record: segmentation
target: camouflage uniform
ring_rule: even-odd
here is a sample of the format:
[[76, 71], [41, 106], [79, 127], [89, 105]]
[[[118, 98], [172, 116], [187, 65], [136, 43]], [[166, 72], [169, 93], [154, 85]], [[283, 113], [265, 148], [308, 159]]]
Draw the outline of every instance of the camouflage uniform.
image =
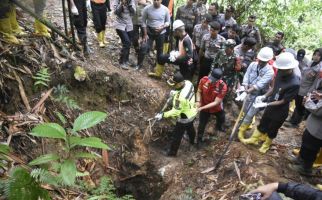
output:
[[233, 99], [233, 95], [232, 90], [235, 84], [235, 83], [238, 79], [238, 73], [235, 69], [235, 67], [237, 64], [237, 55], [234, 53], [230, 54], [232, 55], [227, 55], [224, 49], [220, 49], [213, 61], [211, 70], [214, 68], [220, 68], [223, 72], [222, 80], [227, 84], [228, 90], [227, 97], [227, 101], [229, 101]]
[[184, 5], [180, 7], [177, 10], [176, 16], [176, 20], [178, 19], [182, 20], [185, 25], [185, 29], [187, 33], [188, 33], [191, 38], [192, 36], [192, 34], [195, 20], [196, 16], [196, 11], [194, 6], [190, 6]]
[[257, 43], [257, 44], [261, 44], [261, 39], [260, 32], [258, 28], [259, 27], [254, 26], [250, 27], [246, 24], [247, 25], [242, 25], [241, 29], [242, 29], [241, 39], [248, 37], [252, 37], [256, 39]]
[[203, 23], [201, 22], [205, 19], [205, 15], [207, 14], [207, 9], [205, 4], [198, 5], [196, 2], [194, 5], [195, 6], [196, 14], [195, 24], [198, 24]]

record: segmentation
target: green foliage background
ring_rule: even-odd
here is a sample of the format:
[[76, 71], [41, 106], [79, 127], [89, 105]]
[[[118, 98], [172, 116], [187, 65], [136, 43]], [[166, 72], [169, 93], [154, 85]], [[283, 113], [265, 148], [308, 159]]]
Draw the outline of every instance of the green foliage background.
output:
[[[250, 14], [254, 14], [258, 17], [257, 23], [266, 41], [273, 37], [276, 31], [283, 31], [285, 34], [285, 39], [284, 43], [286, 47], [297, 50], [301, 48], [311, 51], [322, 46], [322, 0], [249, 0], [245, 1], [231, 0], [217, 0], [218, 4], [222, 7], [220, 9], [222, 13], [225, 7], [230, 4], [236, 7], [235, 17], [239, 24], [244, 24]], [[186, 0], [175, 0], [175, 13], [178, 6], [185, 4]], [[208, 0], [208, 4], [212, 2], [217, 2], [214, 0]]]

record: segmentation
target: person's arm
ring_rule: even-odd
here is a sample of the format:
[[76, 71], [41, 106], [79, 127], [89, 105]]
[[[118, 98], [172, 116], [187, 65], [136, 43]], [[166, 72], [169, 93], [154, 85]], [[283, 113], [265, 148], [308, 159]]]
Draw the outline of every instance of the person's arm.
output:
[[[312, 114], [319, 117], [322, 117], [322, 102], [321, 98], [322, 93], [319, 93], [315, 91], [313, 92], [308, 97], [304, 105], [307, 110]], [[314, 102], [317, 101], [319, 102]]]
[[263, 75], [265, 76], [263, 76], [259, 79], [258, 80], [253, 86], [252, 84], [253, 91], [256, 90], [261, 90], [269, 84], [272, 80], [274, 76], [274, 72], [273, 70], [269, 70]]
[[147, 25], [146, 21], [147, 23], [148, 13], [148, 7], [145, 7], [143, 10], [142, 16], [142, 20], [143, 36], [143, 42], [147, 42], [148, 37], [147, 32]]
[[193, 45], [191, 40], [187, 38], [183, 40], [183, 46], [185, 50], [185, 54], [183, 55], [179, 55], [176, 59], [176, 61], [181, 62], [185, 62], [185, 61], [193, 58], [193, 48], [192, 44]]
[[[224, 98], [227, 93], [227, 85], [224, 83], [220, 83], [223, 84], [224, 84], [221, 89], [220, 93], [217, 96], [214, 101], [204, 106], [198, 108], [198, 112], [199, 111], [207, 109], [220, 105]], [[221, 85], [218, 86], [221, 87]]]
[[202, 37], [201, 44], [199, 52], [199, 63], [201, 59], [204, 55], [205, 47], [206, 40], [206, 37], [205, 36], [207, 35], [205, 35]]
[[316, 189], [304, 184], [294, 183], [278, 183], [278, 187], [276, 191], [280, 193], [286, 194], [284, 195], [295, 200], [305, 200], [303, 199], [312, 200], [322, 200], [322, 191]]
[[200, 88], [202, 87], [201, 80], [200, 81], [196, 95], [196, 106], [198, 109], [201, 105], [202, 96], [201, 95], [201, 89]]
[[273, 79], [272, 82], [271, 82], [268, 90], [264, 95], [266, 98], [272, 95], [275, 83], [275, 79]]
[[212, 108], [220, 104], [223, 100], [224, 99], [220, 98], [216, 97], [215, 99], [216, 100], [204, 106], [198, 108], [198, 111], [201, 111], [207, 109]]
[[164, 112], [163, 117], [166, 118], [171, 118], [169, 117], [175, 118], [179, 116], [180, 116], [180, 115], [182, 111], [181, 112], [182, 105], [180, 105], [184, 103], [184, 100], [180, 100], [178, 96], [176, 96], [174, 101], [174, 105], [173, 105], [172, 109], [166, 112]]

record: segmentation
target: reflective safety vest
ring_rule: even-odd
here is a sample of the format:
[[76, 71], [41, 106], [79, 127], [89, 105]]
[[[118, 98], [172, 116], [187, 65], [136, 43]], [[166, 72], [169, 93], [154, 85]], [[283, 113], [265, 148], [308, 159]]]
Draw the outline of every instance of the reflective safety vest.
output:
[[93, 1], [94, 3], [101, 4], [102, 4], [106, 2], [106, 0], [90, 0]]
[[185, 79], [185, 84], [183, 88], [182, 89], [175, 92], [173, 96], [172, 105], [173, 105], [172, 109], [164, 113], [163, 116], [165, 118], [176, 118], [178, 122], [183, 123], [188, 123], [194, 120], [197, 114], [197, 110], [195, 102], [195, 97], [194, 88], [193, 84], [189, 81]]

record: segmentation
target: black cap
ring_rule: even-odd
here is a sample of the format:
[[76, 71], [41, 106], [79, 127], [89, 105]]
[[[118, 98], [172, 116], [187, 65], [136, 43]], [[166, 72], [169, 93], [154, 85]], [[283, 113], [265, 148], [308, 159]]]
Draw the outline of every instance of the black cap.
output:
[[211, 82], [215, 82], [220, 79], [221, 79], [223, 73], [221, 69], [219, 68], [214, 68], [211, 73], [208, 77], [211, 81]]
[[168, 84], [171, 85], [175, 85], [175, 84], [183, 82], [185, 80], [183, 76], [180, 72], [176, 72], [173, 76], [174, 77], [172, 77], [168, 80]]
[[298, 61], [299, 60], [303, 60], [304, 56], [305, 58], [306, 52], [304, 49], [300, 49], [299, 51], [298, 49], [297, 56]]

